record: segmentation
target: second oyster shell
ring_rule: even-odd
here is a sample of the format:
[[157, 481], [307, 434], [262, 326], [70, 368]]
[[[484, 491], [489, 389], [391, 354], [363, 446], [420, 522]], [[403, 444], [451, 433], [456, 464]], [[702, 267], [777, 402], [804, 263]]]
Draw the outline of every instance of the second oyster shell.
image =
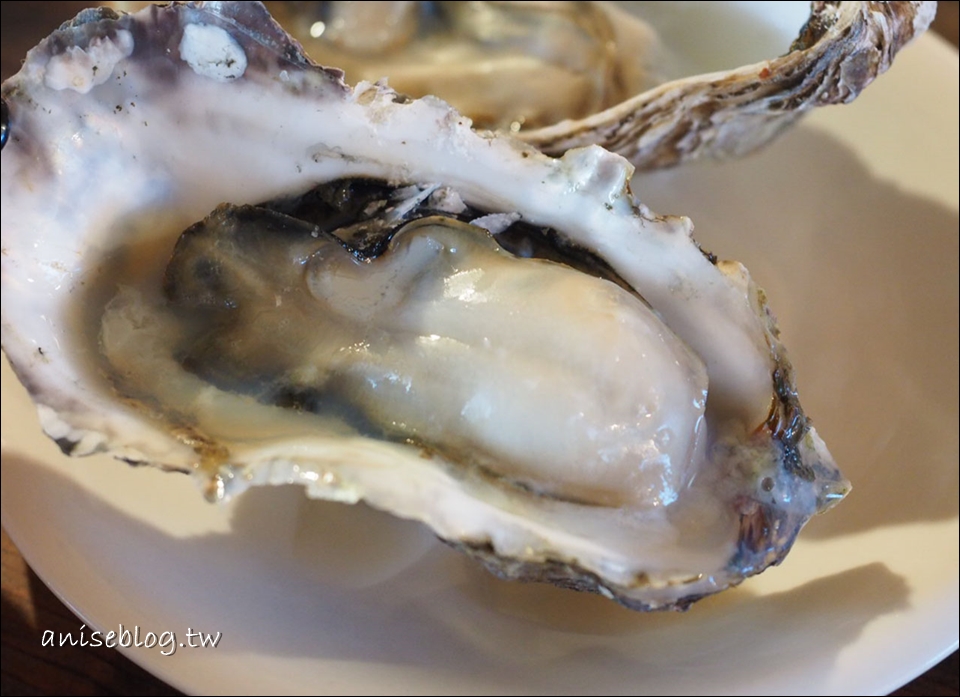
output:
[[[348, 80], [388, 78], [394, 88], [416, 97], [432, 94], [447, 100], [481, 127], [508, 129], [548, 154], [560, 155], [570, 148], [596, 144], [627, 157], [641, 171], [699, 159], [739, 157], [765, 144], [813, 108], [850, 102], [890, 65], [901, 48], [927, 29], [936, 12], [936, 1], [910, 2], [809, 2], [809, 15], [791, 46], [777, 47], [783, 54], [733, 69], [700, 70], [665, 80], [662, 54], [703, 54], [708, 46], [742, 43], [738, 32], [752, 34], [757, 29], [746, 22], [749, 12], [743, 8], [716, 10], [716, 3], [685, 3], [682, 8], [639, 2], [501, 2], [435, 3], [271, 2], [279, 19], [319, 63], [347, 69]], [[660, 21], [684, 27], [669, 41], [660, 41], [656, 29]], [[780, 12], [789, 17], [804, 3], [780, 3]], [[141, 2], [116, 2], [123, 9], [145, 5]]]

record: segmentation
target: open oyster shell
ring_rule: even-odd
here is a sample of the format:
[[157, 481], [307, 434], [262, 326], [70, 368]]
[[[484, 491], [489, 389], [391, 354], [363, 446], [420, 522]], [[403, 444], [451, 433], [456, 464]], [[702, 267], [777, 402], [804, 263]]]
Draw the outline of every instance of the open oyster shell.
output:
[[[465, 119], [437, 99], [408, 100], [380, 85], [346, 86], [337, 71], [315, 66], [257, 2], [160, 6], [120, 18], [108, 10], [87, 11], [40, 44], [3, 88], [11, 134], [2, 155], [2, 341], [12, 366], [37, 403], [43, 428], [70, 455], [101, 453], [193, 474], [215, 500], [257, 485], [300, 482], [310, 496], [348, 502], [362, 501], [425, 524], [503, 577], [545, 581], [600, 593], [636, 609], [681, 608], [780, 561], [808, 517], [838, 501], [849, 488], [798, 405], [790, 368], [762, 295], [739, 263], [718, 261], [695, 244], [688, 219], [657, 217], [635, 200], [628, 187], [632, 166], [598, 147], [572, 150], [555, 160], [508, 136], [476, 133]], [[291, 366], [283, 362], [302, 346], [340, 362]], [[340, 323], [359, 333], [330, 346], [325, 343]], [[252, 339], [234, 337], [238, 317], [242, 326], [266, 329]], [[323, 200], [327, 217], [311, 219], [309, 195]], [[357, 187], [370, 194], [346, 219]], [[282, 379], [282, 400], [260, 386]], [[334, 312], [318, 320], [318, 304]], [[200, 343], [180, 342], [199, 331]]]

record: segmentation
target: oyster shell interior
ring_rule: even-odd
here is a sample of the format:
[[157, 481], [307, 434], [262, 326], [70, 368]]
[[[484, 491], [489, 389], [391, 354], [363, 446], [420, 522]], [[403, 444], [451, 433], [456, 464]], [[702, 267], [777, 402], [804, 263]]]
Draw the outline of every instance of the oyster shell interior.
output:
[[844, 496], [848, 486], [798, 404], [792, 372], [763, 296], [740, 264], [719, 261], [694, 243], [688, 219], [656, 217], [633, 197], [627, 184], [633, 170], [624, 159], [594, 146], [554, 159], [506, 136], [480, 133], [439, 99], [406, 100], [382, 85], [347, 86], [337, 73], [313, 65], [257, 2], [161, 6], [120, 18], [105, 10], [87, 12], [30, 53], [22, 71], [3, 86], [13, 133], [3, 153], [3, 346], [37, 403], [44, 429], [71, 455], [99, 452], [194, 474], [215, 500], [258, 484], [300, 483], [314, 497], [371, 505], [419, 521], [505, 578], [545, 581], [600, 593], [636, 609], [681, 608], [780, 561], [807, 518]]

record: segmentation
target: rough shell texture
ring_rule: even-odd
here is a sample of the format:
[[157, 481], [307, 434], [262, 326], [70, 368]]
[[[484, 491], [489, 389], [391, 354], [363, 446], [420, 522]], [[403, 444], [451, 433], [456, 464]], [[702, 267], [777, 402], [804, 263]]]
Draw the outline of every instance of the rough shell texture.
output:
[[[780, 561], [807, 518], [841, 498], [848, 488], [797, 402], [791, 371], [763, 297], [741, 265], [705, 255], [691, 238], [688, 219], [656, 217], [634, 199], [627, 185], [633, 169], [623, 158], [596, 147], [574, 150], [555, 160], [510, 137], [480, 134], [438, 99], [407, 101], [381, 85], [345, 86], [337, 72], [314, 66], [257, 3], [190, 3], [119, 17], [104, 9], [86, 12], [31, 51], [20, 73], [2, 86], [13, 129], [2, 158], [3, 349], [37, 403], [43, 428], [71, 455], [108, 452], [124, 460], [194, 473], [213, 499], [237, 493], [252, 485], [300, 482], [311, 496], [349, 502], [362, 501], [421, 522], [504, 577], [545, 581], [604, 594], [637, 609], [681, 608]], [[705, 413], [712, 440], [675, 499], [647, 508], [614, 507], [547, 497], [431, 448], [315, 429], [312, 415], [293, 414], [200, 383], [164, 354], [157, 364], [119, 366], [106, 356], [108, 309], [114, 307], [137, 335], [167, 336], [159, 290], [164, 265], [181, 232], [225, 200], [243, 205], [303, 192], [320, 183], [357, 176], [398, 184], [450, 187], [470, 207], [548, 229], [560, 240], [600, 259], [616, 273], [698, 357], [711, 382]], [[136, 286], [149, 302], [138, 306], [121, 286]], [[154, 348], [144, 343], [131, 353], [150, 359]]]
[[898, 51], [927, 28], [936, 13], [936, 2], [812, 2], [810, 18], [786, 55], [727, 72], [695, 76], [663, 84], [581, 121], [565, 121], [550, 127], [520, 133], [522, 138], [547, 153], [560, 154], [570, 148], [595, 143], [629, 158], [639, 170], [673, 165], [702, 157], [722, 158], [740, 156], [769, 141], [811, 108], [850, 102], [878, 76], [888, 69]]

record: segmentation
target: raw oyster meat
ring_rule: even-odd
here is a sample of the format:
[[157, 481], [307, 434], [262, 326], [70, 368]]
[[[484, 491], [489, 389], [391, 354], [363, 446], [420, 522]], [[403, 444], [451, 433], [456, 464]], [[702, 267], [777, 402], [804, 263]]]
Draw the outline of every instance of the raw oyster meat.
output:
[[[345, 69], [348, 81], [388, 79], [392, 88], [415, 97], [433, 94], [444, 99], [473, 120], [476, 127], [508, 129], [548, 154], [560, 155], [569, 148], [599, 144], [630, 159], [641, 170], [667, 166], [704, 157], [738, 157], [766, 143], [812, 108], [850, 102], [892, 63], [897, 51], [926, 29], [936, 13], [936, 2], [811, 2], [809, 18], [791, 45], [779, 47], [783, 55], [733, 69], [721, 64], [714, 72], [691, 75], [668, 66], [670, 54], [704, 53], [701, 42], [718, 31], [715, 19], [696, 20], [709, 27], [680, 32], [680, 45], [658, 38], [656, 15], [681, 17], [667, 23], [688, 23], [693, 17], [719, 14], [710, 3], [684, 3], [683, 8], [661, 8], [668, 3], [550, 2], [326, 2], [268, 2], [280, 22], [303, 43], [309, 55], [320, 63]], [[120, 8], [143, 6], [143, 2], [115, 2]], [[736, 25], [741, 32], [750, 33], [756, 28]]]
[[624, 158], [593, 146], [553, 159], [508, 136], [474, 132], [467, 120], [438, 99], [407, 100], [381, 84], [345, 85], [339, 72], [315, 66], [258, 3], [216, 2], [153, 7], [125, 17], [104, 9], [85, 12], [39, 45], [1, 91], [9, 110], [9, 139], [2, 152], [2, 341], [12, 366], [37, 403], [42, 427], [70, 455], [109, 452], [124, 460], [192, 473], [213, 500], [238, 494], [250, 486], [300, 482], [310, 496], [352, 503], [358, 500], [423, 523], [503, 577], [545, 581], [600, 593], [636, 609], [681, 608], [781, 561], [807, 518], [840, 500], [849, 488], [799, 406], [791, 370], [763, 296], [739, 263], [719, 261], [696, 245], [688, 219], [655, 216], [634, 198], [627, 184], [634, 169]]

